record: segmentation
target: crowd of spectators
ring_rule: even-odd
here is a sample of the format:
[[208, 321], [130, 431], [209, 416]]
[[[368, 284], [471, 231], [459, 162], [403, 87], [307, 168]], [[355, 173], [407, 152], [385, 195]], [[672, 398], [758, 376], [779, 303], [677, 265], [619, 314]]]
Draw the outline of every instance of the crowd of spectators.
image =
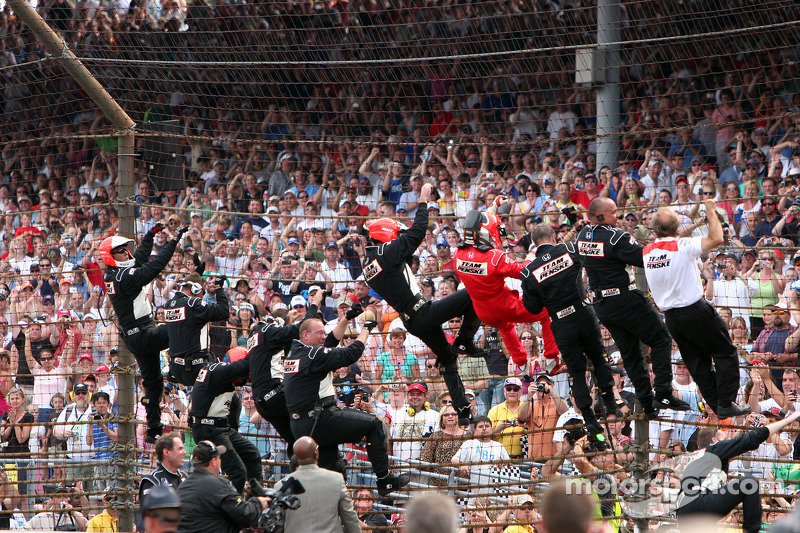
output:
[[[799, 408], [797, 360], [800, 314], [800, 80], [797, 30], [764, 31], [756, 45], [698, 37], [695, 47], [645, 44], [623, 51], [620, 148], [613, 166], [597, 166], [595, 92], [575, 83], [572, 57], [523, 53], [494, 57], [486, 53], [589, 42], [595, 12], [582, 3], [464, 2], [386, 9], [360, 1], [260, 3], [165, 0], [145, 3], [47, 0], [36, 7], [139, 123], [176, 120], [182, 134], [175, 163], [180, 181], [154, 175], [141, 158], [136, 162], [136, 239], [159, 221], [168, 227], [156, 236], [156, 253], [182, 223], [192, 227], [147, 296], [158, 321], [177, 281], [199, 261], [229, 279], [231, 317], [211, 327], [210, 346], [217, 355], [247, 343], [250, 327], [261, 317], [304, 309], [314, 291], [328, 290], [323, 312], [332, 321], [358, 300], [380, 324], [361, 361], [335, 375], [341, 407], [371, 412], [389, 424], [396, 458], [431, 462], [420, 479], [436, 487], [450, 484], [453, 468], [460, 488], [473, 491], [467, 518], [475, 523], [510, 519], [487, 514], [485, 497], [504, 466], [527, 464], [526, 482], [566, 473], [589, 475], [630, 464], [631, 423], [611, 416], [606, 420], [613, 453], [587, 462], [581, 436], [561, 428], [581, 422], [570, 402], [566, 376], [540, 373], [525, 381], [493, 328], [482, 327], [476, 340], [490, 355], [458, 362], [476, 418], [472, 428], [459, 427], [430, 349], [406, 331], [396, 311], [375, 296], [361, 276], [369, 220], [383, 215], [413, 221], [423, 183], [434, 183], [438, 198], [427, 206], [432, 225], [411, 266], [424, 297], [437, 300], [459, 288], [453, 257], [467, 211], [486, 208], [498, 194], [507, 196], [505, 250], [515, 261], [525, 260], [532, 224], [547, 222], [562, 236], [571, 228], [565, 207], [582, 214], [597, 195], [615, 199], [624, 218], [619, 222], [642, 243], [649, 239], [648, 223], [658, 206], [677, 210], [686, 236], [706, 233], [702, 198], [715, 197], [726, 225], [727, 247], [708, 256], [701, 267], [708, 298], [727, 322], [742, 362], [740, 399], [754, 408], [738, 425], [760, 424]], [[0, 439], [7, 470], [0, 472], [2, 508], [32, 512], [44, 485], [82, 478], [80, 488], [104, 495], [113, 473], [117, 424], [102, 420], [118, 408], [116, 376], [118, 331], [105, 293], [98, 244], [118, 230], [117, 149], [112, 127], [6, 7], [0, 14], [0, 66], [2, 83], [0, 218]], [[696, 422], [714, 422], [676, 351], [674, 386], [694, 410], [649, 423], [653, 459], [660, 462], [697, 445]], [[734, 467], [735, 471], [757, 471], [777, 495], [764, 498], [769, 509], [787, 509], [800, 477], [785, 459], [800, 459], [800, 429], [795, 426]], [[702, 28], [654, 3], [624, 4], [624, 36], [635, 39], [661, 22], [650, 37]], [[245, 388], [240, 426], [269, 464], [287, 460], [273, 430], [253, 409], [252, 392]], [[163, 67], [159, 62], [242, 60], [244, 50], [312, 62], [306, 68], [266, 64], [213, 68]], [[726, 30], [752, 21], [796, 20], [796, 6], [748, 6], [752, 19], [704, 18], [703, 32]], [[187, 390], [167, 384], [162, 405], [165, 427], [186, 427]], [[633, 411], [633, 397], [611, 335], [602, 331], [625, 415]], [[534, 369], [545, 368], [538, 325], [520, 324], [519, 333]], [[527, 501], [514, 497], [513, 513], [533, 522]], [[463, 59], [403, 62], [407, 57], [446, 56], [457, 49]], [[356, 492], [356, 511], [366, 520], [370, 498]], [[392, 60], [355, 69], [348, 59]], [[138, 68], [108, 60], [157, 60]], [[354, 339], [362, 323], [356, 319], [344, 342]], [[53, 458], [95, 461], [61, 464]], [[443, 326], [455, 333], [459, 318]]]

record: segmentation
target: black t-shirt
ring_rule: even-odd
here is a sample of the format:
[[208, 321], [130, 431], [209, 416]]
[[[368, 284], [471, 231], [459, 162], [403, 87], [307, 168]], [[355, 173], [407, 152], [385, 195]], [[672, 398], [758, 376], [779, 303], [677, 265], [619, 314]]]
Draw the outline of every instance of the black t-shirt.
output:
[[[29, 443], [30, 437], [23, 442], [18, 442], [15, 430], [12, 425], [12, 429], [9, 437], [7, 441], [9, 443], [2, 450], [2, 454], [30, 454], [30, 450]], [[31, 413], [26, 412], [23, 416], [19, 423], [22, 424], [27, 424], [34, 423], [35, 419]], [[6, 425], [10, 423], [8, 412], [1, 418]]]
[[352, 406], [355, 396], [357, 387], [356, 376], [361, 374], [360, 368], [355, 364], [349, 366], [347, 375], [342, 377], [337, 374], [334, 375], [333, 381], [339, 401], [343, 401], [348, 406]]
[[[27, 363], [27, 359], [24, 355], [26, 336], [24, 332], [20, 331], [20, 334], [13, 340], [20, 355], [18, 362], [18, 374], [16, 380], [17, 385], [34, 386], [34, 378]], [[49, 336], [46, 336], [31, 342], [31, 350], [34, 358], [38, 363], [40, 352], [46, 348], [51, 350], [55, 350], [49, 340]]]

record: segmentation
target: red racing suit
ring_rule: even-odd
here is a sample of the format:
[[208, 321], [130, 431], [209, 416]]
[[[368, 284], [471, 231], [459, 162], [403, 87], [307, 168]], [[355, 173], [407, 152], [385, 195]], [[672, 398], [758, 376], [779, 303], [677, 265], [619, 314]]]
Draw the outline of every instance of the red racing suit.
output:
[[527, 362], [527, 354], [520, 341], [515, 328], [517, 323], [541, 322], [545, 358], [551, 359], [556, 358], [559, 352], [551, 330], [549, 313], [545, 308], [537, 314], [532, 314], [523, 307], [521, 296], [518, 291], [510, 289], [504, 282], [507, 277], [520, 279], [521, 271], [529, 262], [520, 263], [510, 260], [506, 254], [497, 248], [483, 252], [472, 246], [459, 247], [455, 253], [456, 269], [472, 301], [477, 316], [485, 323], [498, 329], [513, 360], [519, 367]]

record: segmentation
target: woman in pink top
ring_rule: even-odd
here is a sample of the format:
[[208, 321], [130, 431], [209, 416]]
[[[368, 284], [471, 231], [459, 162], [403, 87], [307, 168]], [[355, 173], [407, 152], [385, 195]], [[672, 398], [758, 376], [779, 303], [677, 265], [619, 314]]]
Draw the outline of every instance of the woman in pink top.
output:
[[720, 95], [721, 105], [712, 113], [712, 120], [713, 126], [716, 131], [715, 137], [716, 155], [720, 169], [726, 168], [730, 163], [726, 146], [735, 136], [740, 125], [734, 123], [745, 118], [738, 101], [735, 100], [733, 92], [729, 89], [723, 89]]

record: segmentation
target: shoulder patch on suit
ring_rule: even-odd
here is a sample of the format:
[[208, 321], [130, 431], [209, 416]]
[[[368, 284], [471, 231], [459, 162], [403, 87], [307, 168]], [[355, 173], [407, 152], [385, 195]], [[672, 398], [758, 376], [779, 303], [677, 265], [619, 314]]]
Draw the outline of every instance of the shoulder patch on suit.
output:
[[366, 281], [369, 281], [382, 272], [382, 268], [378, 262], [377, 257], [365, 265], [363, 269], [364, 276]]
[[114, 295], [116, 294], [115, 290], [115, 286], [113, 281], [106, 281], [105, 284], [106, 291], [108, 295]]
[[254, 333], [256, 334], [251, 335], [248, 340], [247, 345], [248, 350], [250, 350], [258, 346], [259, 344], [259, 338], [260, 334], [258, 333]]
[[624, 236], [629, 235], [626, 231], [625, 231], [617, 229], [612, 230], [612, 235], [610, 238], [610, 243], [616, 245]]
[[576, 252], [576, 248], [575, 247], [574, 242], [565, 242], [567, 243], [563, 243], [565, 247], [569, 252], [574, 253]]
[[204, 382], [206, 378], [208, 373], [208, 369], [207, 368], [203, 368], [199, 373], [197, 378], [196, 379], [197, 382]]
[[300, 359], [283, 359], [283, 367], [284, 373], [291, 374], [299, 372], [299, 367]]
[[128, 270], [128, 274], [130, 275], [133, 275], [135, 271], [135, 268], [131, 268]]

